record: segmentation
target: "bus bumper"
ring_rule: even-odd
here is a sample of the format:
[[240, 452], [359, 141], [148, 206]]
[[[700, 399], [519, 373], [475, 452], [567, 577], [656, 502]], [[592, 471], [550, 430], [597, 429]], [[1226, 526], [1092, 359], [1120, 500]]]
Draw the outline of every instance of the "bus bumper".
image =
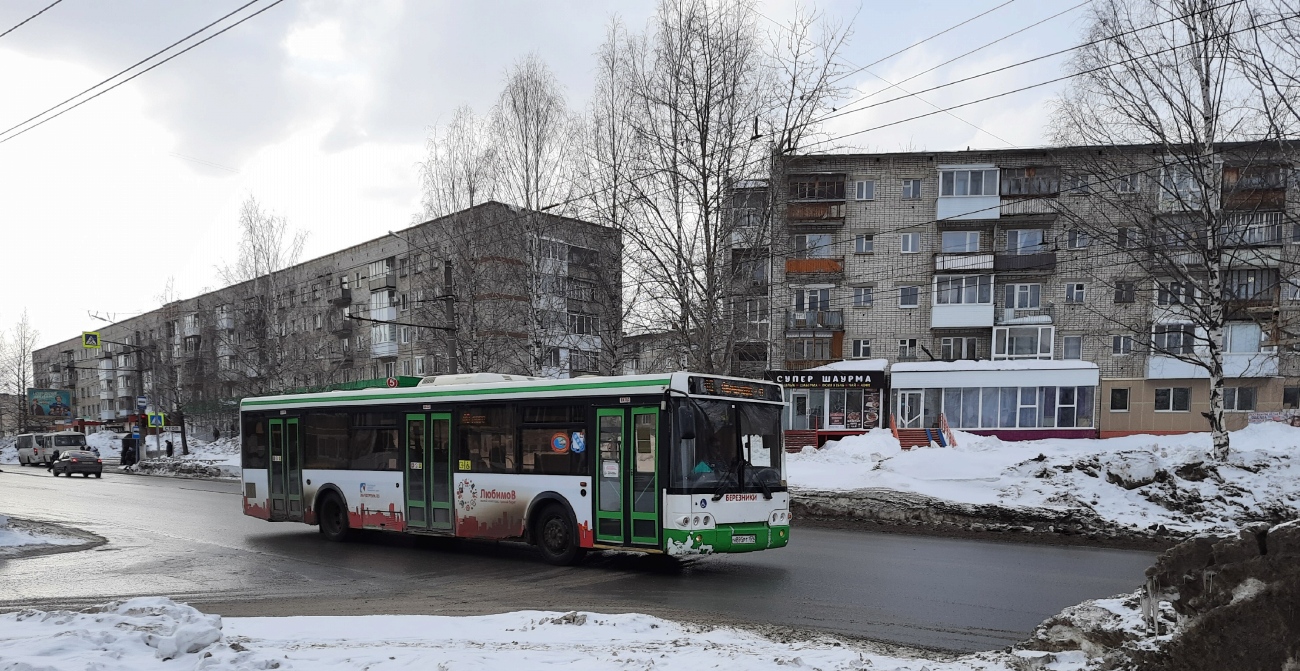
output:
[[667, 554], [679, 556], [724, 553], [737, 553], [784, 547], [789, 543], [790, 529], [788, 525], [770, 525], [766, 523], [747, 523], [743, 524], [723, 524], [711, 529], [683, 530], [665, 529], [665, 550]]

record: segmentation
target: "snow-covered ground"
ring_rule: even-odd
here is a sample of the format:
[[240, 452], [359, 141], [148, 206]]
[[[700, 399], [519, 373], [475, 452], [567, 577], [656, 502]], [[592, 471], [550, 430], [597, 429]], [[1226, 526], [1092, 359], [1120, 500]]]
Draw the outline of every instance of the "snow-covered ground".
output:
[[15, 438], [11, 437], [0, 438], [0, 464], [18, 464], [17, 454], [17, 450], [15, 446]]
[[63, 545], [78, 545], [83, 544], [87, 541], [82, 538], [40, 532], [32, 529], [20, 528], [13, 525], [7, 516], [0, 514], [0, 558], [14, 553], [19, 549], [27, 550], [34, 546]]
[[1300, 517], [1300, 430], [1277, 422], [1251, 425], [1231, 435], [1231, 454], [1225, 463], [1214, 463], [1208, 433], [1173, 436], [1144, 435], [1092, 440], [1050, 439], [1015, 443], [956, 431], [957, 447], [902, 450], [888, 430], [880, 429], [787, 456], [788, 480], [795, 489], [818, 490], [883, 489], [913, 493], [959, 503], [1056, 509], [1084, 509], [1126, 529], [1145, 530], [1161, 525], [1172, 532], [1233, 532], [1249, 522]]
[[790, 669], [910, 671], [1012, 671], [1032, 658], [1052, 665], [1035, 667], [1069, 671], [1083, 668], [1084, 654], [1066, 651], [1044, 660], [1048, 653], [1026, 651], [977, 653], [958, 657], [924, 653], [911, 654], [828, 637], [806, 641], [778, 642], [747, 631], [686, 624], [640, 614], [565, 613], [528, 611], [469, 617], [407, 615], [253, 618], [222, 618], [161, 597], [141, 597], [79, 612], [26, 610], [0, 616], [0, 655], [12, 668], [125, 670], [170, 669], [301, 669], [324, 670], [563, 668], [570, 671], [621, 669]]
[[173, 444], [173, 458], [162, 456], [144, 460], [134, 468], [145, 473], [230, 478], [238, 478], [241, 474], [240, 444], [237, 436], [225, 437], [215, 441], [208, 441], [192, 438], [188, 439], [189, 454], [183, 456], [179, 434], [170, 434], [161, 436], [147, 436], [147, 450], [165, 454], [165, 442], [170, 439]]

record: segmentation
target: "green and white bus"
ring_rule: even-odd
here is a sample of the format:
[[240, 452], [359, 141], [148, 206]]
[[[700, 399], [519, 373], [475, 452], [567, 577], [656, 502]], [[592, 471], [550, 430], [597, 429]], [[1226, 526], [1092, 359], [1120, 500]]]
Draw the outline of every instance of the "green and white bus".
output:
[[484, 373], [427, 377], [415, 387], [343, 391], [250, 398], [241, 403], [244, 513], [264, 520], [315, 523], [329, 540], [343, 540], [355, 529], [473, 538], [522, 539], [537, 545], [550, 563], [575, 564], [589, 550], [626, 550], [683, 555], [757, 551], [788, 544], [790, 517], [781, 429], [782, 391], [778, 385], [752, 380], [679, 372], [668, 374], [552, 380]]

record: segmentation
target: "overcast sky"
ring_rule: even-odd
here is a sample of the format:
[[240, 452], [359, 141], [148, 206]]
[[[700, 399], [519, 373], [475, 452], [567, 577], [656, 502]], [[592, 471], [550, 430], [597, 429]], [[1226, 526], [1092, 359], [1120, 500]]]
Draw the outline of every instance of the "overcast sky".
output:
[[[511, 63], [534, 51], [555, 70], [574, 109], [584, 108], [603, 27], [615, 13], [631, 28], [640, 29], [656, 8], [652, 1], [463, 2], [410, 0], [288, 0], [174, 60], [42, 126], [0, 144], [0, 244], [12, 287], [0, 294], [0, 327], [9, 328], [26, 309], [45, 346], [97, 327], [89, 312], [119, 319], [154, 307], [170, 277], [182, 297], [217, 287], [215, 266], [236, 256], [238, 206], [249, 194], [309, 233], [305, 258], [318, 256], [410, 224], [419, 202], [417, 171], [428, 131], [465, 103], [486, 114]], [[65, 0], [0, 40], [0, 129], [9, 128], [102, 80], [243, 4], [248, 0]], [[1060, 87], [1056, 84], [955, 111], [876, 130], [845, 141], [871, 152], [1044, 145], [1047, 105]], [[854, 36], [844, 58], [856, 67], [868, 64], [1007, 1], [829, 2], [813, 5], [854, 25]], [[1012, 3], [852, 77], [849, 81], [866, 95], [1074, 6], [1078, 0]], [[1078, 42], [1084, 9], [1077, 9], [903, 85], [910, 92], [1044, 54]], [[1055, 58], [922, 96], [930, 104], [946, 106], [1057, 77], [1063, 61]], [[837, 136], [935, 110], [924, 102], [911, 99], [843, 116], [828, 129]], [[53, 0], [0, 1], [0, 33], [40, 10]], [[769, 0], [758, 5], [763, 15], [778, 22], [792, 14], [792, 4]], [[897, 88], [871, 97], [874, 102], [901, 95]], [[271, 3], [262, 0], [239, 16]]]

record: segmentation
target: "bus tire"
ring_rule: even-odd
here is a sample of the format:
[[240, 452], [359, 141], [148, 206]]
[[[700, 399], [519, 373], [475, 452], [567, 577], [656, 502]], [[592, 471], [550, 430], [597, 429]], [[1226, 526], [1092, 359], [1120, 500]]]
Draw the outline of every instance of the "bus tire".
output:
[[553, 503], [548, 505], [538, 514], [534, 526], [534, 538], [546, 561], [551, 564], [561, 566], [578, 564], [585, 555], [585, 549], [578, 546], [577, 533], [571, 516], [565, 508]]
[[321, 499], [318, 510], [319, 530], [326, 539], [333, 542], [343, 542], [349, 539], [351, 532], [346, 508], [337, 494], [327, 493]]

